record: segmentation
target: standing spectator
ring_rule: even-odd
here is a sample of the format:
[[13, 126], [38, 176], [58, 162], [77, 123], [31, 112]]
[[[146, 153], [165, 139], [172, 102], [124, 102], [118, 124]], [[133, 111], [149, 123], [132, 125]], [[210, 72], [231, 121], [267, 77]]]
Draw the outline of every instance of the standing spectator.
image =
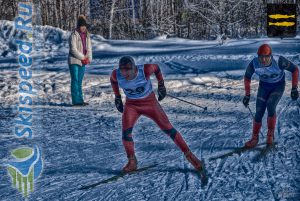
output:
[[82, 89], [82, 82], [84, 75], [85, 70], [85, 66], [92, 61], [92, 51], [90, 35], [87, 29], [88, 25], [85, 16], [79, 15], [77, 22], [77, 27], [71, 34], [69, 40], [69, 48], [70, 46], [68, 61], [71, 77], [71, 88], [72, 104], [75, 106], [84, 106], [89, 104], [84, 102], [83, 98]]

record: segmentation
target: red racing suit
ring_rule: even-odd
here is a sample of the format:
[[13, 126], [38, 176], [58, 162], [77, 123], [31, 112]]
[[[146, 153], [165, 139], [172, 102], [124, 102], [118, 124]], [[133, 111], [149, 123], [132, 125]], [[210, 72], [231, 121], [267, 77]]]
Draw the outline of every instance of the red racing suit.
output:
[[[153, 120], [160, 128], [164, 132], [170, 137], [181, 150], [181, 151], [185, 153], [189, 152], [189, 148], [182, 137], [180, 133], [173, 127], [168, 118], [166, 114], [157, 100], [153, 91], [146, 97], [138, 99], [129, 99], [127, 96], [124, 111], [122, 117], [122, 140], [128, 158], [134, 156], [134, 144], [132, 136], [132, 131], [135, 124], [139, 117], [143, 115]], [[144, 79], [149, 80], [151, 75], [154, 73], [158, 81], [158, 82], [164, 80], [159, 67], [157, 64], [144, 64]], [[118, 96], [120, 95], [118, 79], [117, 78], [117, 68], [112, 73], [110, 79], [113, 90], [115, 95]]]

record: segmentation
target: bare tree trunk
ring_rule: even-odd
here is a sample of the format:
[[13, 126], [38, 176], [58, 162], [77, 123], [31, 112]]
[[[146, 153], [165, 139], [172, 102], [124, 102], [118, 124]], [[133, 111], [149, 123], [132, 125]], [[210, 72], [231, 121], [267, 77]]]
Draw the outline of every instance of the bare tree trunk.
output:
[[112, 30], [113, 26], [114, 12], [116, 0], [112, 0], [112, 3], [110, 13], [109, 29], [109, 39], [113, 38], [112, 37]]
[[52, 5], [54, 17], [53, 15], [53, 22], [55, 27], [60, 27], [58, 21], [58, 15], [57, 4], [56, 3], [58, 2], [54, 1], [53, 0], [53, 5]]
[[176, 20], [175, 7], [176, 5], [175, 0], [172, 0], [171, 2], [172, 6], [171, 4], [172, 10], [172, 14], [171, 14], [173, 17], [173, 21], [174, 19], [173, 24], [173, 31], [175, 34], [177, 30], [176, 27]]
[[72, 11], [73, 9], [73, 19], [69, 19], [70, 22], [69, 29], [73, 29], [76, 25], [77, 20], [78, 16], [79, 8], [78, 10], [79, 6], [79, 5], [78, 1], [72, 1], [71, 10]]
[[135, 28], [136, 28], [136, 24], [135, 20], [136, 16], [135, 11], [135, 4], [134, 0], [131, 0], [132, 8], [132, 19], [134, 27]]
[[35, 20], [35, 24], [40, 25], [42, 25], [42, 18], [41, 14], [42, 14], [41, 2], [37, 0], [34, 0], [34, 10]]
[[49, 10], [48, 12], [49, 8], [48, 2], [49, 4], [48, 0], [45, 0], [45, 25], [48, 25], [49, 23], [48, 15], [50, 14], [48, 14]]
[[60, 0], [56, 0], [56, 7], [57, 11], [58, 25], [61, 29], [62, 27], [62, 12], [61, 1]]

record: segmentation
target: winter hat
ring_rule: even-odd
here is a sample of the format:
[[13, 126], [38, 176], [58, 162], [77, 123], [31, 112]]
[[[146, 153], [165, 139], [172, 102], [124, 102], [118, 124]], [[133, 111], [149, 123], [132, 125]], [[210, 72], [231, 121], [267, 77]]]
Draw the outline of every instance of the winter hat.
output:
[[86, 18], [84, 15], [79, 15], [77, 21], [77, 27], [84, 26], [88, 26]]

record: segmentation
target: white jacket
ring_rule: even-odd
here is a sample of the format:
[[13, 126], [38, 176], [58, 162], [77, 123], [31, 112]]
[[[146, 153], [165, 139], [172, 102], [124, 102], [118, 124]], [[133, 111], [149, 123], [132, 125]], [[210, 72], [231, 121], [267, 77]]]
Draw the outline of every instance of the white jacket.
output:
[[[75, 30], [71, 33], [69, 40], [69, 50], [68, 63], [69, 65], [73, 64], [77, 64], [81, 66], [82, 66], [82, 64], [81, 60], [85, 59], [84, 58], [82, 41], [79, 33]], [[87, 31], [86, 40], [86, 44], [87, 54], [86, 54], [89, 58], [90, 63], [92, 60], [92, 49], [90, 35]]]

